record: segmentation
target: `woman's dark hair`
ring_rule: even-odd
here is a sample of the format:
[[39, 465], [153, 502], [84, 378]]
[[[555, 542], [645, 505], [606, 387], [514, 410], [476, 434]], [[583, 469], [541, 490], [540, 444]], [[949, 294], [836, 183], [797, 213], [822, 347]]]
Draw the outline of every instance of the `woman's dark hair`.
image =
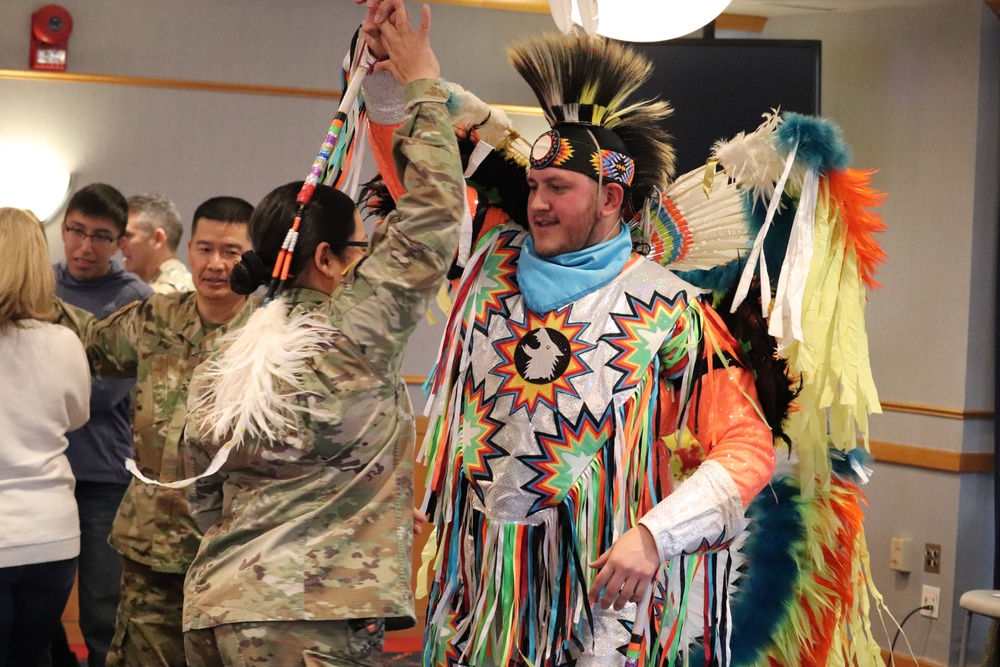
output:
[[[245, 258], [232, 271], [230, 281], [235, 292], [249, 294], [270, 277], [285, 237], [293, 222], [298, 205], [296, 199], [303, 185], [302, 180], [278, 187], [266, 195], [254, 210], [249, 222], [249, 236], [259, 262]], [[318, 185], [309, 204], [305, 208], [290, 268], [290, 282], [302, 274], [314, 255], [316, 248], [323, 242], [328, 243], [339, 256], [344, 257], [347, 248], [344, 244], [355, 234], [355, 205], [349, 196], [329, 186]]]

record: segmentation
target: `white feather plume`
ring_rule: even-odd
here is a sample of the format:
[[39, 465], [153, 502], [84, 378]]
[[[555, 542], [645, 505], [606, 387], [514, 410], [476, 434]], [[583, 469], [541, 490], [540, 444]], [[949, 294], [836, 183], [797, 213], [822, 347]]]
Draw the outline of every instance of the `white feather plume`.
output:
[[327, 320], [314, 313], [300, 314], [289, 320], [287, 303], [280, 299], [276, 299], [255, 312], [244, 326], [224, 337], [219, 354], [210, 361], [197, 387], [192, 387], [190, 411], [202, 435], [220, 443], [231, 437], [254, 438], [263, 435], [270, 439], [279, 438], [295, 426], [296, 413], [318, 414], [315, 410], [296, 403], [295, 398], [302, 394], [301, 376], [310, 358], [323, 351], [335, 332]]
[[586, 34], [592, 36], [596, 35], [599, 28], [599, 19], [598, 0], [577, 0], [581, 20], [581, 24]]
[[[742, 193], [738, 185], [722, 177], [712, 179], [710, 190], [705, 191], [705, 168], [698, 168], [678, 177], [663, 194], [669, 199], [678, 214], [686, 221], [690, 237], [682, 255], [666, 266], [675, 272], [699, 269], [712, 269], [746, 254], [751, 241]], [[664, 263], [663, 259], [654, 251], [647, 258]]]
[[563, 34], [568, 34], [571, 30], [573, 26], [572, 17], [572, 0], [549, 0], [550, 12], [557, 27]]
[[712, 152], [731, 180], [752, 191], [755, 201], [769, 202], [774, 192], [774, 185], [782, 173], [784, 161], [774, 146], [773, 135], [781, 121], [777, 109], [762, 116], [766, 119], [757, 129], [750, 133], [741, 132], [729, 141], [720, 140], [714, 144]]

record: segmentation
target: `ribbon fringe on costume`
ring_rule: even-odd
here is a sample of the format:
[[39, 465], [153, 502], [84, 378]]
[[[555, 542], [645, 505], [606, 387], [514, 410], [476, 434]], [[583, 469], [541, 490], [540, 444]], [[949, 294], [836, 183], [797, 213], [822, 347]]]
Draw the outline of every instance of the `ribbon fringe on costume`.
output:
[[[559, 664], [585, 647], [591, 616], [587, 595], [595, 573], [587, 566], [665, 495], [670, 462], [655, 439], [660, 367], [657, 358], [625, 400], [611, 406], [614, 432], [584, 472], [537, 525], [492, 521], [473, 507], [471, 483], [464, 473], [457, 416], [462, 414], [462, 378], [470, 363], [470, 335], [464, 328], [478, 284], [483, 256], [497, 241], [491, 237], [472, 258], [458, 286], [436, 369], [431, 376], [430, 427], [419, 456], [429, 464], [424, 510], [434, 508], [438, 539], [432, 567], [436, 573], [430, 593], [434, 616], [428, 619], [423, 664], [445, 666], [450, 663], [508, 665], [515, 661], [538, 666]], [[644, 613], [651, 621], [643, 635], [643, 664], [680, 665], [693, 646], [706, 642], [713, 665], [728, 665], [729, 590], [732, 573], [729, 552], [677, 557], [661, 570], [660, 591]], [[666, 353], [677, 372], [685, 402], [689, 402], [698, 347], [704, 343], [700, 307], [693, 300], [689, 307], [689, 328], [682, 344]], [[473, 538], [463, 544], [463, 534]]]

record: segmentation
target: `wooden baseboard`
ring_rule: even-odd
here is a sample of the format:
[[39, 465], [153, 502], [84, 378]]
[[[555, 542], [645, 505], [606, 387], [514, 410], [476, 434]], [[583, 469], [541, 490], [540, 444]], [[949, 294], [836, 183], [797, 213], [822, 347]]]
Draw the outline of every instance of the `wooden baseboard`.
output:
[[990, 420], [994, 418], [993, 410], [977, 409], [964, 409], [891, 401], [879, 401], [883, 412], [896, 412], [959, 420]]
[[[893, 660], [892, 667], [948, 667], [940, 663], [921, 658], [918, 661], [908, 655], [904, 655], [899, 653], [892, 654]], [[890, 653], [888, 649], [882, 649], [882, 658], [889, 666]]]
[[992, 472], [994, 468], [994, 455], [990, 453], [967, 453], [939, 450], [922, 447], [878, 441], [870, 441], [870, 450], [876, 461], [886, 463], [956, 473], [979, 473]]

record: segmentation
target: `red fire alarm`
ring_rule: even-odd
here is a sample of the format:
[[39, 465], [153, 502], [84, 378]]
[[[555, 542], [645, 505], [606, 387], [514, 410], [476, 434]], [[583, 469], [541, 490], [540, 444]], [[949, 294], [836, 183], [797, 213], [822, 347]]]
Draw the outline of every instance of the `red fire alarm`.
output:
[[67, 66], [68, 52], [68, 39], [73, 27], [72, 17], [66, 9], [58, 5], [52, 4], [40, 9], [32, 15], [32, 26], [30, 46], [30, 57], [29, 66], [33, 69], [60, 71], [65, 71]]

